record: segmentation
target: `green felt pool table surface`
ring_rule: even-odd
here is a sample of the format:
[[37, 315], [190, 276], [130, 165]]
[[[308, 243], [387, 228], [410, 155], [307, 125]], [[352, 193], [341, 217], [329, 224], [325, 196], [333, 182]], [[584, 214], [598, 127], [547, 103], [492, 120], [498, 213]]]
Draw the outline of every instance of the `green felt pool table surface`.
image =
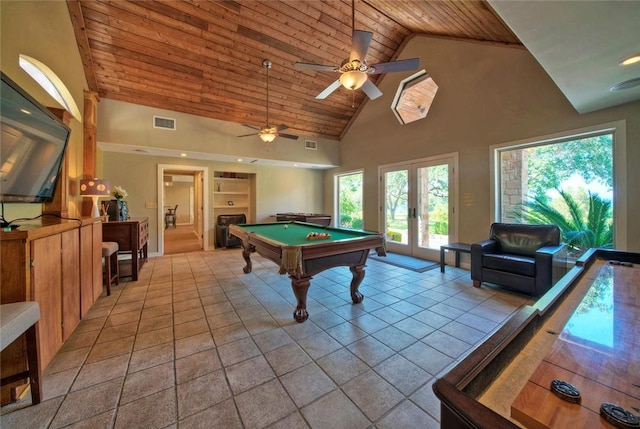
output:
[[[320, 225], [295, 221], [255, 224], [229, 224], [229, 233], [242, 240], [243, 254], [246, 264], [242, 271], [249, 274], [252, 270], [251, 253], [256, 252], [279, 265], [279, 274], [290, 274], [293, 291], [297, 299], [297, 306], [293, 317], [299, 322], [305, 321], [308, 317], [306, 306], [306, 297], [312, 276], [322, 271], [339, 266], [348, 266], [352, 274], [350, 289], [351, 297], [354, 304], [360, 303], [364, 297], [357, 289], [364, 276], [364, 269], [370, 250], [376, 250], [380, 256], [385, 254], [385, 238], [380, 234], [373, 232], [326, 227]], [[310, 232], [331, 234], [328, 238], [306, 239]]]
[[[241, 224], [236, 225], [248, 232], [254, 233], [271, 240], [287, 246], [298, 246], [311, 245], [322, 242], [332, 242], [377, 236], [377, 233], [372, 232], [325, 227], [315, 224], [296, 222], [280, 222], [276, 223], [252, 224]], [[332, 237], [315, 240], [308, 240], [306, 237], [309, 232], [324, 233], [329, 233]]]

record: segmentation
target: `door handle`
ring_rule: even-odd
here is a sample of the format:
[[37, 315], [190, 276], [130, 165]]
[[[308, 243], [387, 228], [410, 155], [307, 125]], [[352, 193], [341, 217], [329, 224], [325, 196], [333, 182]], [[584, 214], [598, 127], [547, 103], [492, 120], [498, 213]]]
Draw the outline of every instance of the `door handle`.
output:
[[413, 208], [413, 217], [415, 220], [416, 216], [416, 208]]

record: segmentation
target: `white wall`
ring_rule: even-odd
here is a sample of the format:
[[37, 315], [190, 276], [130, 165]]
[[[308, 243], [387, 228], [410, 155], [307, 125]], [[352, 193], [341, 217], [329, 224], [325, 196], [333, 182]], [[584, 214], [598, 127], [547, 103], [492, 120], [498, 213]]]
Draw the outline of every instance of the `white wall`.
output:
[[[228, 171], [255, 174], [256, 186], [255, 222], [272, 221], [275, 214], [284, 211], [307, 212], [324, 212], [323, 199], [324, 194], [323, 179], [323, 171], [310, 169], [279, 167], [273, 167], [242, 163], [229, 163], [192, 159], [181, 159], [142, 155], [126, 154], [115, 152], [102, 152], [104, 178], [110, 181], [111, 185], [120, 185], [128, 191], [127, 201], [131, 217], [147, 217], [149, 221], [149, 251], [153, 253], [158, 251], [157, 222], [158, 208], [146, 208], [156, 202], [162, 210], [162, 202], [157, 200], [157, 164], [185, 165], [205, 167], [209, 169], [208, 188], [211, 194], [215, 188], [215, 181], [213, 175], [215, 171]], [[205, 231], [212, 249], [215, 223], [211, 206], [206, 213], [209, 217], [209, 231]], [[213, 196], [209, 194], [209, 205], [213, 202]]]

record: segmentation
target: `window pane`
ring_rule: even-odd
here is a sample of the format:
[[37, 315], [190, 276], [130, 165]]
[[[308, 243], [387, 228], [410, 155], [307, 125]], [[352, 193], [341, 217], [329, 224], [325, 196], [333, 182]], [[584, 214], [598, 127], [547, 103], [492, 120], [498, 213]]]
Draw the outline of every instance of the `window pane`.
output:
[[409, 217], [408, 213], [409, 207], [408, 197], [409, 170], [399, 170], [385, 173], [385, 220], [387, 240], [391, 242], [395, 242], [403, 244], [408, 244], [409, 236], [408, 232], [409, 228]]
[[363, 177], [361, 172], [338, 176], [337, 180], [338, 208], [338, 227], [354, 229], [363, 229], [362, 199], [363, 191], [362, 187]]
[[449, 224], [449, 173], [447, 164], [419, 168], [417, 172], [419, 229], [418, 234], [418, 246], [428, 248], [439, 249], [441, 245], [448, 244]]
[[503, 222], [556, 224], [561, 228], [564, 242], [575, 257], [592, 247], [613, 247], [613, 134], [605, 134], [585, 138], [523, 148], [500, 150], [500, 170], [501, 202], [499, 219]]

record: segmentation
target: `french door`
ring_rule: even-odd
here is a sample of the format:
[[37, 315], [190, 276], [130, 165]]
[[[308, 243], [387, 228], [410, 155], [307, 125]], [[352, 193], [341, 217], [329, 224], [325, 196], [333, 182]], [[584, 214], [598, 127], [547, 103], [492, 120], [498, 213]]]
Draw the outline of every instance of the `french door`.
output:
[[438, 260], [440, 246], [455, 241], [457, 234], [457, 218], [455, 204], [457, 200], [456, 189], [456, 180], [457, 154], [452, 154], [441, 157], [425, 159], [411, 163], [390, 165], [381, 168], [381, 188], [382, 230], [386, 233], [388, 251], [419, 257], [423, 259]]

